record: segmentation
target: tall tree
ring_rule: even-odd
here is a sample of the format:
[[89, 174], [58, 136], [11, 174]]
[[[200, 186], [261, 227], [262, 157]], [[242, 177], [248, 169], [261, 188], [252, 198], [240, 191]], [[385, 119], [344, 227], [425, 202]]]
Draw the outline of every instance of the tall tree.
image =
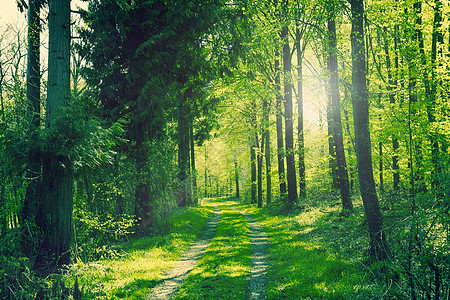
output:
[[268, 204], [271, 202], [272, 192], [271, 169], [271, 158], [270, 135], [270, 106], [269, 99], [265, 98], [263, 100], [263, 118], [262, 123], [263, 127], [262, 142], [264, 150], [265, 161], [266, 171], [266, 201]]
[[285, 147], [286, 153], [287, 173], [288, 195], [287, 199], [289, 204], [294, 204], [297, 199], [297, 181], [296, 177], [293, 138], [293, 114], [292, 91], [292, 68], [289, 38], [289, 15], [288, 0], [283, 0], [283, 25], [281, 34], [281, 38], [283, 43], [283, 57], [284, 91], [285, 117]]
[[[72, 162], [66, 153], [59, 153], [54, 149], [44, 154], [43, 161], [42, 202], [40, 209], [38, 223], [43, 230], [45, 236], [41, 246], [41, 250], [34, 268], [44, 268], [50, 270], [63, 264], [68, 264], [70, 260], [70, 251], [72, 232], [73, 189], [73, 171]], [[67, 107], [70, 95], [70, 0], [49, 0], [49, 56], [46, 116], [46, 129], [52, 131], [66, 127], [67, 116], [63, 107]]]
[[279, 178], [280, 196], [284, 197], [286, 193], [286, 188], [285, 165], [285, 157], [283, 133], [283, 106], [282, 108], [283, 97], [281, 93], [281, 73], [279, 55], [277, 51], [275, 53], [276, 58], [274, 63], [275, 67], [275, 77], [274, 82], [276, 94], [276, 125], [277, 147], [277, 154], [278, 170]]
[[[307, 26], [301, 26], [299, 20], [296, 20], [296, 27], [295, 38], [297, 58], [297, 74], [298, 78], [297, 85], [298, 124], [298, 132], [297, 137], [298, 141], [299, 167], [299, 196], [302, 198], [306, 197], [306, 177], [305, 156], [305, 152], [304, 131], [303, 98], [303, 59], [307, 43], [307, 39], [305, 39], [305, 33]], [[300, 19], [303, 12], [301, 6], [300, 8], [300, 3], [297, 3], [298, 7], [298, 19]]]
[[24, 253], [28, 256], [32, 250], [28, 240], [31, 230], [35, 221], [40, 198], [39, 193], [41, 174], [41, 167], [40, 150], [37, 146], [37, 131], [40, 125], [40, 29], [40, 0], [30, 0], [28, 6], [28, 44], [27, 67], [27, 117], [28, 127], [27, 131], [30, 139], [30, 146], [28, 161], [28, 174], [29, 182], [26, 191], [22, 211], [22, 224], [24, 227], [23, 233], [24, 239], [23, 247]]
[[[441, 27], [442, 25], [442, 10], [443, 4], [441, 0], [434, 0], [434, 11], [430, 58], [430, 71], [431, 75], [430, 82], [430, 86], [427, 99], [427, 113], [428, 121], [432, 127], [436, 120], [436, 105], [438, 81], [436, 70], [438, 66], [438, 52], [442, 52], [441, 50], [437, 50], [443, 45], [443, 35]], [[430, 140], [432, 148], [431, 153], [431, 157], [433, 169], [432, 174], [432, 185], [436, 188], [438, 186], [441, 169], [439, 159], [440, 153], [439, 144], [440, 136], [433, 131], [430, 135]]]
[[343, 208], [345, 210], [352, 211], [353, 207], [350, 194], [347, 167], [345, 157], [345, 151], [343, 141], [343, 133], [342, 129], [339, 88], [339, 86], [337, 52], [336, 29], [335, 14], [335, 2], [330, 0], [327, 4], [328, 12], [328, 56], [329, 54], [328, 65], [330, 74], [329, 81], [329, 89], [331, 101], [334, 148], [336, 153], [337, 175], [338, 186], [340, 191]]
[[[383, 31], [384, 45], [384, 49], [386, 60], [386, 68], [388, 79], [387, 85], [387, 89], [389, 93], [389, 99], [391, 104], [395, 104], [396, 100], [396, 97], [394, 89], [397, 84], [397, 80], [393, 80], [393, 74], [389, 49], [389, 44], [386, 32], [387, 32], [387, 28], [385, 26]], [[400, 182], [399, 163], [398, 150], [399, 152], [399, 141], [397, 135], [394, 133], [392, 137], [393, 156], [392, 157], [393, 181], [393, 190], [398, 191]], [[397, 51], [397, 38], [395, 35], [394, 39], [394, 43], [395, 51]], [[395, 67], [398, 71], [398, 57], [396, 54], [395, 61]]]
[[191, 200], [189, 162], [189, 113], [188, 100], [190, 92], [187, 89], [184, 94], [180, 95], [180, 101], [178, 105], [177, 111], [178, 129], [178, 162], [179, 172], [178, 177], [179, 181], [178, 194], [178, 206], [183, 207], [189, 204]]
[[198, 204], [198, 199], [197, 178], [197, 174], [195, 160], [195, 149], [194, 136], [194, 132], [193, 128], [194, 126], [193, 122], [193, 118], [191, 115], [189, 126], [189, 136], [190, 142], [189, 140], [190, 151], [191, 167], [192, 189], [192, 194], [193, 204], [196, 205]]
[[252, 128], [250, 138], [250, 148], [251, 170], [251, 203], [257, 203], [257, 186], [258, 188], [257, 179], [257, 157], [259, 157], [256, 151], [258, 147], [257, 123], [256, 116], [256, 103], [252, 101], [251, 120], [251, 126]]
[[364, 0], [351, 0], [351, 7], [352, 27], [351, 34], [352, 56], [352, 98], [354, 122], [355, 134], [355, 142], [360, 189], [364, 207], [365, 215], [368, 223], [370, 243], [370, 257], [373, 261], [382, 260], [387, 257], [387, 253], [382, 216], [377, 196], [373, 174], [371, 151], [371, 144], [369, 126], [369, 108], [368, 95], [366, 83], [366, 64], [365, 51], [364, 28]]

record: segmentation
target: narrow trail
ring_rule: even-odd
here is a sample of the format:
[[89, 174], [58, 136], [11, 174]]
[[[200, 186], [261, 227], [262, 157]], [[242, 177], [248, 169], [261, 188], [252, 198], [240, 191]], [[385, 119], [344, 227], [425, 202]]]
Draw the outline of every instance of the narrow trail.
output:
[[[166, 276], [162, 283], [161, 283], [154, 288], [146, 299], [148, 300], [161, 299], [171, 299], [196, 265], [215, 235], [222, 213], [216, 204], [213, 204], [213, 216], [196, 242], [190, 246], [186, 253], [173, 267]], [[224, 202], [223, 204], [240, 213], [246, 217], [249, 227], [249, 233], [252, 252], [251, 257], [251, 271], [249, 285], [246, 299], [266, 299], [267, 275], [267, 270], [268, 266], [267, 262], [268, 258], [267, 253], [268, 237], [259, 224], [250, 214]]]
[[166, 299], [172, 298], [182, 283], [187, 277], [192, 269], [194, 268], [213, 238], [216, 232], [220, 219], [221, 213], [216, 204], [213, 204], [214, 213], [211, 219], [208, 223], [204, 231], [199, 236], [197, 241], [193, 243], [182, 258], [178, 261], [175, 264], [166, 276], [163, 282], [155, 287], [147, 298], [147, 300]]
[[248, 294], [248, 299], [266, 299], [267, 275], [267, 266], [268, 268], [267, 259], [267, 252], [268, 238], [266, 233], [261, 228], [259, 224], [249, 213], [242, 211], [231, 205], [227, 204], [229, 207], [245, 216], [249, 225], [251, 248], [252, 246], [252, 258], [251, 275]]

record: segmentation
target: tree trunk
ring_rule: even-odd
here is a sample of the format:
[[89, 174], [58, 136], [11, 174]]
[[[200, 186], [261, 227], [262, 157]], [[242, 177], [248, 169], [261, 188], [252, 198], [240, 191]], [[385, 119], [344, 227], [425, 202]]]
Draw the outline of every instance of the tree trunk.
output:
[[[431, 125], [436, 122], [435, 110], [436, 108], [436, 98], [438, 82], [437, 83], [436, 72], [437, 64], [438, 44], [443, 45], [443, 35], [441, 31], [442, 15], [442, 9], [443, 3], [439, 0], [435, 0], [433, 26], [432, 41], [430, 59], [431, 57], [431, 74], [430, 91], [427, 103], [427, 112], [428, 120]], [[430, 137], [430, 141], [432, 149], [431, 152], [431, 156], [433, 168], [432, 173], [432, 185], [435, 189], [439, 187], [439, 178], [442, 170], [439, 161], [440, 152], [439, 145], [440, 135], [434, 132], [431, 132]]]
[[[270, 126], [267, 126], [266, 132], [264, 140], [266, 144], [265, 147], [265, 151], [266, 171], [266, 203], [269, 204], [271, 203], [272, 193], [271, 171], [271, 158], [270, 137]], [[267, 117], [267, 122], [269, 121]]]
[[252, 136], [251, 141], [250, 149], [251, 161], [251, 203], [253, 204], [257, 202], [257, 179], [256, 160], [256, 153], [255, 149], [256, 147], [254, 139], [254, 136]]
[[[414, 146], [416, 162], [416, 169], [414, 177], [415, 183], [414, 182], [415, 190], [413, 193], [418, 192], [422, 193], [427, 191], [424, 175], [423, 157], [422, 148], [421, 149], [422, 144], [420, 137], [416, 137]], [[417, 25], [413, 37], [413, 41], [417, 43], [419, 50], [417, 54], [414, 50], [410, 54], [410, 62], [413, 62], [414, 56], [418, 56], [422, 59], [421, 64], [425, 58], [423, 34], [421, 30], [422, 22], [422, 4], [420, 0], [413, 4], [414, 9], [415, 23]], [[412, 116], [417, 116], [417, 108], [416, 106], [418, 102], [417, 83], [417, 71], [420, 69], [410, 63], [408, 67], [410, 72], [408, 89]], [[428, 81], [425, 77], [425, 73], [423, 73], [424, 77], [425, 89], [427, 95], [428, 93], [429, 85]], [[409, 168], [413, 169], [412, 164]]]
[[259, 138], [257, 132], [255, 132], [256, 148], [258, 149], [257, 156], [257, 203], [258, 207], [262, 207], [263, 199], [262, 179], [263, 161], [263, 156], [262, 154], [264, 150], [263, 149], [263, 145], [264, 141], [262, 139], [261, 143], [261, 147], [260, 145]]
[[192, 188], [192, 199], [193, 205], [198, 205], [198, 200], [197, 181], [197, 173], [195, 163], [195, 145], [194, 141], [193, 124], [193, 120], [191, 116], [189, 127], [190, 148], [191, 168]]
[[205, 198], [208, 197], [207, 180], [207, 157], [208, 159], [207, 152], [207, 146], [205, 142], [205, 162], [204, 179], [204, 196]]
[[33, 250], [30, 244], [30, 235], [34, 227], [36, 217], [40, 199], [39, 195], [41, 175], [41, 163], [40, 150], [37, 146], [37, 135], [40, 124], [40, 29], [39, 0], [29, 0], [28, 17], [28, 50], [27, 73], [27, 109], [28, 135], [31, 146], [28, 158], [28, 168], [27, 173], [28, 181], [28, 185], [26, 189], [24, 201], [22, 209], [22, 217], [23, 235], [22, 248], [25, 255], [29, 257]]
[[239, 167], [237, 159], [235, 154], [234, 162], [235, 166], [235, 184], [236, 194], [236, 198], [239, 198], [240, 196], [239, 179]]
[[278, 171], [279, 175], [280, 195], [281, 197], [285, 197], [286, 192], [285, 163], [284, 162], [284, 149], [282, 117], [283, 114], [282, 105], [283, 98], [281, 94], [280, 65], [278, 57], [280, 55], [276, 51], [275, 70], [275, 79], [276, 101], [276, 122], [277, 144], [277, 151]]
[[334, 137], [333, 113], [331, 94], [328, 90], [327, 114], [327, 125], [328, 135], [329, 165], [330, 173], [332, 180], [332, 189], [337, 191], [338, 187], [337, 166], [336, 153]]
[[352, 22], [351, 38], [352, 50], [352, 99], [354, 119], [355, 137], [355, 142], [360, 189], [369, 230], [370, 248], [369, 254], [372, 261], [384, 260], [387, 256], [385, 238], [383, 231], [383, 221], [376, 192], [372, 166], [371, 145], [369, 126], [369, 109], [368, 96], [366, 83], [365, 47], [364, 42], [364, 15], [363, 0], [351, 0]]
[[[348, 111], [344, 108], [344, 114], [346, 125], [346, 129], [349, 139], [347, 143], [347, 158], [349, 162], [348, 165], [348, 171], [350, 179], [350, 191], [353, 192], [354, 186], [354, 178], [355, 174], [354, 173], [354, 169], [351, 163], [351, 157], [352, 149], [355, 149], [354, 144], [354, 143], [350, 129], [350, 123], [348, 115]], [[345, 93], [345, 100], [347, 97], [347, 93]]]
[[[387, 88], [389, 95], [390, 103], [393, 104], [396, 102], [395, 95], [393, 89], [394, 86], [396, 86], [396, 82], [394, 82], [392, 74], [391, 61], [389, 51], [389, 44], [385, 33], [384, 36], [384, 45], [386, 60], [386, 66], [388, 78], [388, 83]], [[400, 182], [399, 169], [398, 154], [399, 144], [398, 139], [394, 133], [392, 137], [393, 154], [392, 159], [393, 181], [393, 190], [398, 191]], [[386, 27], [384, 31], [387, 31]], [[395, 67], [398, 68], [398, 66]]]
[[299, 165], [299, 194], [300, 198], [306, 198], [306, 178], [305, 155], [304, 142], [303, 101], [303, 70], [302, 65], [304, 53], [304, 49], [301, 44], [301, 36], [298, 23], [297, 25], [296, 32], [297, 63], [298, 63], [297, 71], [298, 75], [298, 81], [297, 85], [298, 91], [297, 99], [298, 105], [298, 143]]
[[255, 152], [258, 147], [258, 142], [256, 112], [256, 104], [254, 101], [253, 104], [251, 115], [252, 134], [250, 138], [251, 140], [251, 182], [251, 203], [257, 203], [257, 192], [259, 195], [258, 185], [257, 179], [261, 176], [257, 177], [257, 162], [259, 165], [259, 154]]
[[147, 149], [148, 141], [148, 132], [145, 128], [145, 124], [141, 123], [136, 125], [138, 134], [136, 140], [136, 155], [135, 160], [137, 176], [137, 181], [135, 189], [135, 215], [137, 227], [140, 231], [144, 231], [153, 225], [153, 211], [151, 203], [150, 184], [148, 181], [148, 153]]
[[178, 173], [179, 184], [177, 193], [178, 203], [178, 207], [185, 207], [189, 204], [190, 200], [190, 191], [189, 168], [189, 140], [188, 111], [186, 100], [187, 95], [183, 95], [178, 107], [178, 111], [177, 115], [178, 119], [178, 161], [179, 175]]
[[284, 85], [285, 116], [285, 144], [286, 154], [287, 172], [288, 194], [288, 203], [292, 205], [297, 201], [297, 184], [295, 168], [295, 160], [294, 155], [295, 153], [293, 145], [293, 118], [292, 89], [291, 58], [289, 41], [288, 14], [288, 0], [284, 0], [285, 23], [282, 29], [281, 38], [283, 42], [283, 63]]
[[263, 101], [263, 115], [262, 126], [263, 130], [262, 137], [262, 142], [261, 142], [266, 164], [266, 204], [271, 202], [271, 171], [270, 148], [270, 122], [269, 118], [270, 114], [270, 104], [266, 97]]
[[336, 30], [334, 11], [334, 2], [331, 1], [329, 9], [331, 10], [328, 19], [328, 34], [329, 46], [328, 50], [329, 58], [329, 63], [328, 63], [330, 75], [330, 94], [332, 105], [333, 135], [335, 154], [336, 152], [337, 176], [337, 181], [341, 196], [342, 204], [344, 210], [353, 211], [353, 206], [351, 200], [349, 187], [347, 167], [345, 157], [345, 151], [343, 141], [343, 137], [341, 117], [340, 104], [339, 85], [338, 70], [337, 53]]
[[[45, 269], [41, 274], [51, 271], [56, 267], [70, 262], [70, 251], [72, 232], [73, 188], [73, 174], [72, 163], [68, 157], [49, 152], [44, 155], [43, 163], [42, 200], [39, 215], [39, 224], [43, 231], [45, 236], [41, 249], [35, 264], [35, 269]], [[58, 114], [63, 106], [66, 106], [70, 96], [70, 0], [49, 0], [49, 55], [46, 121], [46, 128], [58, 126], [57, 122], [64, 122], [64, 117], [57, 118]]]

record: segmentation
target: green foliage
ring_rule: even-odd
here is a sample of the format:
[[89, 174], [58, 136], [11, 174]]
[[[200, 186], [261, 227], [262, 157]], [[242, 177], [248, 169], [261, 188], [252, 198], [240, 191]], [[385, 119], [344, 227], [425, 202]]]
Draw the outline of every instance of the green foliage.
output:
[[65, 277], [66, 284], [70, 286], [74, 284], [76, 277], [79, 281], [84, 299], [142, 299], [149, 294], [149, 289], [155, 286], [162, 278], [167, 270], [171, 267], [173, 263], [190, 244], [206, 223], [213, 209], [208, 205], [203, 207], [180, 209], [173, 211], [170, 215], [168, 230], [165, 234], [135, 238], [117, 244], [116, 250], [120, 252], [120, 256], [106, 258], [85, 263], [80, 259], [70, 266]]
[[75, 234], [76, 240], [75, 250], [74, 250], [76, 258], [80, 258], [85, 262], [105, 258], [120, 256], [120, 254], [116, 249], [115, 244], [128, 238], [133, 232], [135, 224], [134, 216], [123, 215], [114, 217], [108, 214], [99, 216], [94, 213], [80, 209], [79, 209], [74, 212], [74, 222], [76, 230]]

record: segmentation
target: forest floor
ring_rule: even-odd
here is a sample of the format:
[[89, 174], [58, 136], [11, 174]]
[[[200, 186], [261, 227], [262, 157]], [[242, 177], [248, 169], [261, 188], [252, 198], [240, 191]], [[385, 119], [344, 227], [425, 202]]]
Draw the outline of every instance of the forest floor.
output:
[[367, 240], [362, 209], [357, 207], [355, 213], [347, 218], [340, 217], [339, 208], [335, 203], [318, 206], [305, 204], [301, 207], [286, 209], [276, 203], [262, 209], [230, 199], [203, 199], [200, 207], [178, 210], [172, 217], [169, 233], [162, 236], [137, 239], [121, 245], [124, 256], [85, 264], [80, 261], [71, 268], [71, 279], [77, 277], [83, 289], [84, 299], [273, 299], [379, 299], [385, 296], [390, 287], [376, 281], [377, 267], [367, 267], [364, 261]]

